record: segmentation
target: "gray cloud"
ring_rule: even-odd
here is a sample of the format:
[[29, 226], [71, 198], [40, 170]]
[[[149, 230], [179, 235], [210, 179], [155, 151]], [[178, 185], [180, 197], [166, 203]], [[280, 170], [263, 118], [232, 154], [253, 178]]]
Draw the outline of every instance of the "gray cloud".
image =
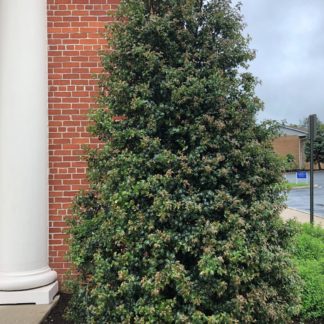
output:
[[265, 110], [260, 115], [260, 119], [269, 118], [279, 120], [285, 119], [289, 122], [297, 122], [312, 113], [317, 113], [319, 118], [324, 122], [324, 0], [284, 0], [280, 1], [268, 0], [242, 0], [243, 5], [242, 10], [247, 27], [247, 32], [252, 38], [251, 47], [257, 50], [257, 57], [251, 64], [251, 71], [262, 80], [262, 85], [257, 88], [257, 93], [265, 104]]

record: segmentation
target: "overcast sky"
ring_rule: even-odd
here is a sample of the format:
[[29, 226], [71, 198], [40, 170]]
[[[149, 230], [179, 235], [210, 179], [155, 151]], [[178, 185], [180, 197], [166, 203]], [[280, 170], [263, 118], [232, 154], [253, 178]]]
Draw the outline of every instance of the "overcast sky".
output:
[[262, 81], [262, 85], [257, 88], [257, 94], [265, 102], [265, 110], [260, 115], [260, 119], [270, 118], [280, 121], [285, 119], [290, 123], [297, 123], [302, 119], [312, 113], [316, 113], [324, 123], [324, 0], [241, 0], [243, 5], [242, 10], [247, 27], [247, 32], [252, 37], [251, 48], [257, 49], [257, 57], [251, 64], [251, 71]]

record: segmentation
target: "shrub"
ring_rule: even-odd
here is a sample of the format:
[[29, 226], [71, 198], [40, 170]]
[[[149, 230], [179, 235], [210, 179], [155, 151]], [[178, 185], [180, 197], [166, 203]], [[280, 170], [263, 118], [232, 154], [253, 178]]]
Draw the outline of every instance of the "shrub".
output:
[[288, 153], [284, 159], [285, 167], [285, 171], [292, 171], [297, 169], [297, 165], [295, 159], [293, 155], [289, 153], [289, 155]]
[[299, 282], [287, 249], [294, 229], [281, 221], [279, 214], [283, 206], [283, 167], [272, 150], [273, 127], [269, 124], [256, 125], [255, 116], [263, 105], [253, 92], [257, 80], [245, 70], [254, 54], [248, 47], [248, 40], [242, 36], [243, 24], [239, 9], [226, 0], [214, 0], [207, 2], [196, 0], [123, 0], [112, 28], [108, 32], [113, 50], [103, 55], [103, 65], [106, 72], [101, 75], [99, 109], [94, 111], [92, 132], [102, 140], [104, 145], [103, 149], [90, 151], [88, 158], [90, 187], [89, 191], [79, 195], [76, 201], [76, 217], [71, 224], [71, 258], [80, 274], [74, 285], [74, 294], [68, 317], [79, 323], [286, 323], [297, 310]]
[[324, 319], [324, 229], [306, 224], [301, 226], [301, 231], [297, 237], [295, 255], [295, 259], [299, 273], [304, 282], [302, 297], [302, 304], [301, 315], [302, 319], [307, 320]]

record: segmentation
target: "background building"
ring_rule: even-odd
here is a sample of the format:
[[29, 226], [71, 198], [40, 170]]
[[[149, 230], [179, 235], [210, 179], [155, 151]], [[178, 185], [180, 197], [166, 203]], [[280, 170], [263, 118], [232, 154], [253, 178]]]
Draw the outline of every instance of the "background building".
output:
[[287, 157], [288, 154], [293, 156], [296, 164], [296, 169], [302, 169], [306, 167], [305, 144], [307, 137], [308, 133], [306, 129], [302, 128], [297, 128], [284, 125], [280, 127], [280, 131], [281, 135], [273, 141], [273, 146], [274, 150], [279, 156], [283, 157]]

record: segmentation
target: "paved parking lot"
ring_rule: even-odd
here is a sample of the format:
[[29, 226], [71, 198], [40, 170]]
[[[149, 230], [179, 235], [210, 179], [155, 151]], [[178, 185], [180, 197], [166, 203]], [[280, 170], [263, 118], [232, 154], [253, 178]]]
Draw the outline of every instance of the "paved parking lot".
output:
[[[303, 211], [309, 213], [310, 209], [310, 189], [294, 189], [289, 192], [288, 197], [287, 203], [288, 207]], [[315, 215], [324, 217], [324, 171], [316, 171], [314, 175], [314, 181], [317, 186], [314, 190], [314, 205]], [[286, 177], [289, 182], [296, 182], [296, 173], [287, 173]]]

